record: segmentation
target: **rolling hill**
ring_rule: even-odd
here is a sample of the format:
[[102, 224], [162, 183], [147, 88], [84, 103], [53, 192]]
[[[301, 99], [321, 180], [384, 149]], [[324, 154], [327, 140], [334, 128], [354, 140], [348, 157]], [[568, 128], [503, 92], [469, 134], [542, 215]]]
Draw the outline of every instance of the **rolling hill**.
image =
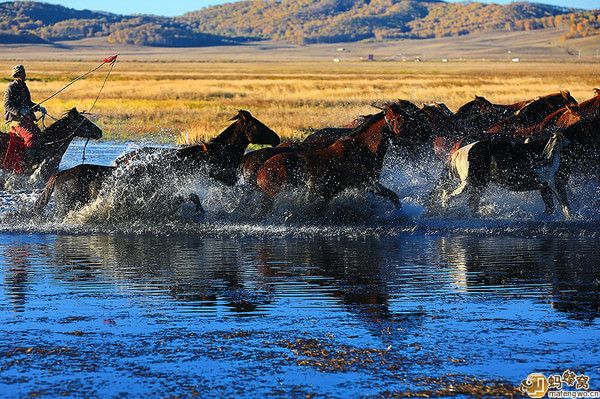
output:
[[117, 43], [164, 47], [197, 47], [239, 43], [250, 40], [288, 41], [295, 44], [393, 40], [398, 39], [422, 39], [450, 37], [493, 31], [525, 31], [550, 28], [561, 31], [564, 40], [600, 34], [600, 10], [587, 11], [527, 2], [518, 2], [507, 5], [489, 4], [474, 2], [449, 3], [439, 0], [245, 0], [206, 8], [177, 17], [166, 17], [146, 15], [127, 16], [86, 10], [76, 10], [60, 6], [28, 1], [0, 2], [0, 43], [34, 42], [51, 42], [99, 37], [104, 37], [111, 43]]

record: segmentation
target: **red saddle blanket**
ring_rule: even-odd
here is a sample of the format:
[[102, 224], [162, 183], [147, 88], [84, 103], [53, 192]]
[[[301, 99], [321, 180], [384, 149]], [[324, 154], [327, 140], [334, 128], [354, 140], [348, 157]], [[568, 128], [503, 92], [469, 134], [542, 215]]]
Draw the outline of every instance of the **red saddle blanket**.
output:
[[8, 170], [14, 173], [19, 174], [23, 173], [25, 169], [25, 151], [33, 146], [33, 135], [31, 131], [21, 126], [12, 126], [9, 132], [9, 140], [2, 164], [3, 169]]

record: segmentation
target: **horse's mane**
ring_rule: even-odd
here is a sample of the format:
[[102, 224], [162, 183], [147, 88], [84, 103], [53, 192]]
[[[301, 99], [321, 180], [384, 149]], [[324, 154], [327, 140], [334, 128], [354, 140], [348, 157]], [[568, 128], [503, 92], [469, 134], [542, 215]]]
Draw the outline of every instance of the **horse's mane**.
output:
[[353, 136], [364, 131], [368, 130], [372, 125], [380, 120], [381, 120], [382, 116], [384, 116], [384, 112], [382, 111], [380, 112], [369, 116], [365, 121], [355, 128], [354, 128], [346, 135], [349, 136]]
[[221, 144], [227, 144], [231, 138], [235, 130], [236, 121], [222, 131], [220, 134], [213, 138], [209, 141], [210, 143]]

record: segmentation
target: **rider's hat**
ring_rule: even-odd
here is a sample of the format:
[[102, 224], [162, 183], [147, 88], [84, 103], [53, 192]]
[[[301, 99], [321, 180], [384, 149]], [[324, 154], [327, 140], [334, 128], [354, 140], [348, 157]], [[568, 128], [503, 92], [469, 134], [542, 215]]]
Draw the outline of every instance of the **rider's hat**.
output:
[[21, 64], [19, 65], [17, 65], [12, 68], [12, 72], [11, 77], [13, 78], [21, 74], [24, 74], [25, 72], [25, 67]]

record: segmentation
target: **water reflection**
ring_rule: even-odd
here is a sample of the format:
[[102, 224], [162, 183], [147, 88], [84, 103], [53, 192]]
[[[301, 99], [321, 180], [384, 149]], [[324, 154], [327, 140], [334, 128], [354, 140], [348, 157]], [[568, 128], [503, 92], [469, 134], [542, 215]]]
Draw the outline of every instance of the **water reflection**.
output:
[[379, 321], [397, 317], [411, 317], [416, 323], [424, 310], [416, 306], [402, 309], [394, 304], [428, 298], [470, 294], [488, 298], [532, 298], [539, 303], [549, 302], [553, 308], [575, 319], [594, 320], [600, 313], [600, 257], [597, 240], [585, 239], [454, 236], [450, 237], [412, 236], [378, 239], [349, 240], [324, 238], [272, 240], [248, 238], [242, 239], [225, 239], [178, 236], [169, 237], [108, 235], [72, 236], [55, 236], [52, 243], [14, 240], [0, 244], [4, 291], [16, 312], [24, 309], [34, 274], [48, 275], [56, 282], [71, 290], [101, 293], [116, 286], [128, 292], [152, 296], [167, 296], [187, 309], [212, 314], [222, 309], [238, 315], [266, 314], [284, 306], [286, 298], [303, 298], [308, 301], [302, 306], [336, 307], [352, 314], [373, 331], [380, 331]]
[[508, 237], [482, 237], [465, 236], [461, 237], [443, 237], [438, 240], [438, 253], [442, 261], [447, 263], [455, 274], [455, 283], [471, 292], [491, 292], [506, 294], [505, 288], [511, 288], [513, 293], [523, 295], [538, 294], [539, 300], [545, 301], [548, 297], [553, 308], [566, 313], [574, 319], [587, 319], [592, 320], [600, 315], [600, 254], [597, 240], [583, 239], [564, 239], [547, 237], [534, 239], [520, 239]]

